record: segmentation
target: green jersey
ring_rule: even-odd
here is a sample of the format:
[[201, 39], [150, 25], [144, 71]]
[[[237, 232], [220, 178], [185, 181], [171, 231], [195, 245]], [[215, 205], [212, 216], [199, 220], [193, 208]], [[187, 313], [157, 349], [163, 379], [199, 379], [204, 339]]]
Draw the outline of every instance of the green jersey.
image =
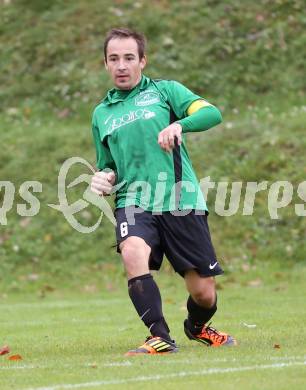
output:
[[131, 90], [124, 90], [112, 89], [98, 106], [94, 110], [92, 122], [92, 127], [97, 157], [97, 169], [102, 170], [112, 169], [116, 174], [116, 184], [120, 187], [116, 193], [116, 207], [121, 208], [134, 205], [142, 208], [147, 211], [158, 212], [193, 209], [202, 210], [208, 210], [186, 149], [184, 137], [181, 146], [176, 145], [172, 153], [165, 152], [158, 144], [158, 134], [171, 123], [187, 116], [187, 110], [193, 102], [203, 98], [193, 93], [179, 82], [168, 80], [155, 80], [142, 76], [140, 83]]

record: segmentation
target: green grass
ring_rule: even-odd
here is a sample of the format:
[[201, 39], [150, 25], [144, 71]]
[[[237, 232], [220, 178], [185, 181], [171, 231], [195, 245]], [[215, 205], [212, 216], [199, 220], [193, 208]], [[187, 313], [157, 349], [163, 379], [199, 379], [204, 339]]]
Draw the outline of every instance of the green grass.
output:
[[[98, 293], [64, 293], [60, 291], [49, 292], [44, 298], [27, 295], [14, 294], [2, 299], [0, 304], [1, 316], [0, 331], [2, 344], [10, 344], [12, 354], [21, 354], [24, 360], [18, 362], [8, 361], [6, 355], [0, 357], [1, 390], [49, 387], [56, 390], [68, 388], [63, 385], [93, 383], [76, 388], [100, 389], [105, 388], [184, 389], [202, 387], [213, 389], [304, 389], [306, 377], [305, 364], [306, 355], [305, 340], [306, 335], [304, 323], [306, 319], [304, 301], [306, 290], [305, 283], [306, 269], [300, 265], [288, 267], [280, 274], [271, 265], [263, 264], [262, 270], [248, 271], [248, 277], [237, 275], [238, 282], [227, 276], [219, 278], [219, 310], [215, 316], [213, 324], [218, 328], [227, 331], [238, 339], [239, 345], [234, 348], [209, 349], [187, 339], [183, 333], [182, 322], [186, 314], [185, 302], [186, 295], [181, 278], [163, 274], [156, 275], [164, 301], [164, 311], [174, 337], [181, 348], [179, 353], [165, 356], [124, 357], [124, 353], [142, 342], [147, 332], [129, 301], [123, 276], [118, 282], [113, 292], [102, 291]], [[281, 348], [274, 348], [277, 343]]]
[[[257, 194], [254, 216], [242, 216], [242, 201], [236, 216], [226, 218], [214, 214], [215, 191], [210, 192], [208, 203], [211, 214], [210, 225], [217, 253], [230, 271], [268, 261], [283, 263], [306, 262], [306, 218], [297, 216], [294, 211], [294, 203], [306, 203], [297, 197], [297, 185], [305, 180], [305, 78], [303, 74], [305, 38], [303, 0], [253, 1], [230, 0], [224, 4], [207, 0], [146, 2], [93, 0], [88, 3], [78, 0], [43, 2], [36, 0], [18, 0], [0, 3], [4, 21], [0, 28], [1, 70], [0, 75], [2, 104], [0, 118], [0, 142], [3, 147], [0, 166], [0, 180], [10, 180], [15, 186], [14, 205], [7, 215], [8, 224], [0, 227], [0, 287], [3, 292], [31, 291], [44, 293], [48, 288], [63, 289], [87, 284], [108, 286], [108, 280], [120, 277], [119, 258], [111, 248], [115, 241], [113, 226], [105, 220], [97, 231], [88, 235], [75, 232], [59, 212], [48, 207], [49, 203], [57, 203], [57, 175], [62, 164], [68, 157], [81, 156], [94, 165], [95, 157], [90, 127], [90, 116], [93, 108], [111, 85], [101, 63], [101, 49], [104, 33], [111, 27], [124, 25], [142, 30], [148, 37], [149, 64], [145, 73], [152, 77], [177, 79], [221, 108], [224, 120], [222, 125], [207, 132], [188, 135], [189, 152], [199, 178], [210, 176], [212, 181], [268, 181], [270, 186], [276, 180], [288, 180], [294, 185], [294, 197], [290, 205], [280, 211], [280, 220], [272, 220], [267, 206], [267, 191]], [[24, 203], [19, 194], [19, 187], [25, 180], [39, 180], [44, 190], [36, 194], [41, 206], [38, 216], [24, 218], [16, 214], [17, 203]], [[76, 217], [87, 226], [93, 225], [99, 216], [98, 208], [90, 205]], [[80, 184], [68, 193], [70, 203], [82, 196], [86, 185]], [[80, 167], [71, 173], [71, 180], [89, 171]], [[0, 189], [0, 206], [5, 191]]]
[[253, 1], [249, 0], [229, 0], [225, 3], [208, 0], [163, 0], [151, 2], [127, 0], [123, 1], [93, 0], [87, 3], [82, 0], [52, 1], [47, 3], [36, 0], [0, 2], [2, 21], [0, 29], [1, 70], [0, 74], [2, 110], [6, 111], [12, 107], [21, 107], [29, 111], [58, 112], [66, 108], [71, 116], [82, 110], [84, 116], [94, 103], [99, 101], [110, 84], [101, 67], [103, 38], [107, 30], [116, 26], [127, 26], [144, 32], [148, 38], [148, 51], [151, 76], [159, 78], [172, 78], [177, 79], [216, 103], [232, 107], [243, 102], [252, 103], [258, 99], [266, 101], [275, 95], [282, 96], [283, 100], [294, 102], [305, 100], [304, 51], [306, 36], [305, 31], [304, 0]]
[[[15, 186], [14, 204], [7, 215], [8, 223], [0, 227], [0, 345], [9, 344], [13, 352], [24, 356], [21, 362], [9, 362], [6, 356], [0, 356], [0, 389], [23, 389], [98, 381], [99, 385], [86, 388], [177, 388], [297, 390], [306, 388], [305, 366], [298, 364], [305, 361], [305, 304], [306, 217], [297, 217], [294, 207], [295, 203], [306, 204], [297, 195], [297, 187], [305, 178], [305, 79], [303, 75], [305, 36], [304, 4], [302, 0], [254, 1], [229, 0], [225, 5], [221, 2], [190, 0], [146, 2], [94, 0], [86, 3], [82, 0], [44, 2], [37, 0], [18, 0], [0, 3], [4, 23], [0, 26], [1, 76], [0, 142], [2, 146], [0, 170], [0, 181], [9, 179]], [[279, 211], [280, 220], [271, 219], [268, 208], [268, 190], [257, 194], [253, 216], [242, 216], [242, 200], [236, 215], [226, 218], [214, 213], [215, 190], [211, 190], [208, 199], [212, 237], [218, 256], [227, 273], [218, 279], [219, 309], [213, 324], [238, 338], [239, 346], [233, 349], [208, 349], [187, 340], [182, 331], [186, 296], [181, 279], [175, 278], [167, 262], [158, 278], [164, 298], [164, 307], [172, 332], [180, 347], [180, 353], [165, 357], [124, 358], [123, 353], [143, 341], [147, 331], [137, 317], [128, 299], [120, 258], [111, 247], [115, 242], [113, 227], [105, 218], [99, 229], [88, 235], [75, 232], [59, 212], [48, 207], [49, 203], [57, 203], [57, 176], [62, 163], [69, 157], [80, 156], [94, 164], [95, 157], [90, 128], [90, 113], [111, 85], [101, 65], [101, 47], [104, 34], [109, 28], [124, 25], [144, 31], [148, 38], [149, 65], [145, 73], [152, 77], [177, 79], [221, 108], [224, 124], [208, 132], [188, 135], [189, 152], [199, 179], [210, 175], [211, 181], [268, 181], [268, 186], [279, 180], [289, 180], [295, 189], [291, 204]], [[42, 182], [43, 192], [36, 194], [41, 206], [39, 214], [33, 217], [20, 217], [16, 212], [17, 204], [25, 203], [19, 194], [19, 187], [26, 179]], [[76, 217], [87, 226], [93, 225], [100, 214], [96, 207], [90, 205]], [[86, 186], [82, 184], [67, 192], [69, 203], [81, 198]], [[79, 167], [72, 170], [69, 180], [89, 171]], [[0, 192], [0, 208], [4, 197], [3, 187]], [[257, 324], [254, 329], [243, 324]]]
[[[273, 107], [240, 108], [241, 112], [237, 115], [230, 110], [224, 112], [224, 124], [207, 132], [188, 135], [188, 147], [198, 178], [211, 177], [211, 181], [242, 181], [244, 185], [238, 213], [230, 217], [221, 217], [214, 212], [216, 191], [210, 190], [208, 204], [211, 214], [209, 220], [213, 239], [218, 255], [230, 271], [234, 271], [243, 264], [249, 266], [268, 261], [283, 263], [306, 262], [306, 244], [305, 240], [306, 218], [295, 215], [294, 205], [306, 203], [297, 197], [297, 185], [305, 180], [304, 152], [306, 145], [303, 135], [306, 116], [305, 106], [283, 108], [281, 101]], [[102, 274], [103, 287], [107, 286], [108, 278], [115, 278], [122, 272], [118, 266], [120, 259], [111, 247], [115, 242], [113, 225], [104, 218], [101, 227], [91, 234], [81, 234], [72, 228], [61, 213], [47, 206], [58, 203], [57, 192], [57, 177], [62, 163], [71, 156], [79, 156], [94, 164], [95, 157], [89, 124], [68, 119], [56, 121], [49, 116], [44, 124], [36, 116], [28, 119], [21, 113], [15, 117], [0, 117], [0, 126], [7, 131], [0, 132], [0, 142], [7, 147], [0, 170], [1, 180], [10, 180], [16, 189], [13, 207], [7, 214], [7, 225], [0, 226], [0, 285], [3, 292], [44, 290], [46, 285], [57, 288], [69, 285], [75, 287], [81, 279], [83, 284], [100, 284], [102, 279], [97, 274]], [[292, 201], [287, 207], [279, 210], [279, 220], [271, 219], [268, 207], [268, 190], [263, 191], [256, 196], [253, 216], [242, 216], [245, 185], [249, 181], [259, 182], [268, 180], [268, 187], [277, 180], [289, 180], [295, 189]], [[42, 184], [42, 192], [35, 194], [40, 202], [39, 215], [27, 218], [16, 215], [17, 203], [25, 203], [18, 193], [20, 185], [27, 180], [39, 180]], [[82, 212], [76, 214], [76, 218], [86, 226], [95, 224], [100, 214], [97, 207], [90, 205]], [[82, 197], [86, 186], [81, 184], [66, 192], [69, 204]], [[83, 173], [90, 173], [87, 168], [80, 166], [72, 169], [68, 183]], [[0, 193], [1, 205], [4, 194], [3, 189]]]

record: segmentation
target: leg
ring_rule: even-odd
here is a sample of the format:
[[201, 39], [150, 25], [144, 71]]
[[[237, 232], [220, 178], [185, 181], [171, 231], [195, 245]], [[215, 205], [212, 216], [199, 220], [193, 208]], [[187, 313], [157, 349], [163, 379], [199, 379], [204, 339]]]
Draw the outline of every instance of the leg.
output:
[[184, 277], [187, 289], [190, 294], [187, 304], [188, 312], [188, 319], [185, 320], [184, 325], [185, 332], [188, 338], [198, 341], [206, 345], [211, 345], [215, 346], [235, 344], [233, 337], [217, 331], [209, 326], [205, 325], [212, 317], [215, 313], [217, 309], [216, 303], [217, 301], [214, 276], [222, 274], [223, 270], [219, 264], [212, 244], [207, 221], [207, 216], [198, 215], [194, 212], [190, 212], [188, 215], [180, 216], [174, 216], [170, 214], [163, 214], [158, 220], [161, 230], [161, 238], [163, 242], [165, 253], [173, 267], [180, 275]]
[[214, 277], [203, 277], [198, 274], [195, 270], [190, 270], [185, 273], [184, 277], [187, 289], [190, 294], [195, 302], [200, 306], [204, 308], [210, 308], [214, 305], [216, 300], [215, 281]]
[[187, 289], [190, 294], [187, 304], [188, 314], [188, 322], [190, 327], [194, 328], [195, 332], [199, 331], [203, 328], [204, 324], [208, 322], [212, 317], [215, 313], [217, 309], [216, 303], [217, 299], [215, 288], [215, 282], [214, 277], [202, 277], [194, 270], [190, 270], [185, 273], [184, 277]]
[[122, 257], [128, 280], [136, 277], [142, 275], [149, 273], [149, 258], [151, 251], [151, 249], [142, 238], [134, 236], [127, 237], [127, 239], [120, 243], [119, 247], [121, 252]]
[[130, 236], [120, 244], [120, 248], [123, 261], [126, 271], [128, 279], [128, 283], [129, 295], [133, 303], [138, 314], [144, 323], [149, 329], [153, 337], [159, 336], [167, 340], [171, 340], [169, 333], [170, 331], [162, 313], [162, 303], [160, 293], [158, 287], [149, 272], [149, 257], [151, 252], [151, 248], [146, 243], [143, 239], [135, 236]]
[[236, 345], [236, 340], [231, 336], [223, 332], [220, 332], [206, 324], [210, 320], [217, 310], [217, 297], [215, 289], [215, 282], [214, 277], [201, 277], [195, 270], [188, 270], [185, 274], [186, 287], [190, 294], [187, 302], [188, 316], [184, 323], [184, 329], [186, 334], [189, 339], [198, 341], [208, 346], [218, 347], [224, 345]]

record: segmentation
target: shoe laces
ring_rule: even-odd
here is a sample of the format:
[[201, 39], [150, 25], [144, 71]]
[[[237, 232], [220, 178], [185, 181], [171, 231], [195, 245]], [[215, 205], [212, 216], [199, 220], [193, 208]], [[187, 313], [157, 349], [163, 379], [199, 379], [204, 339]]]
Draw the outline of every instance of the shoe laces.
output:
[[[146, 343], [150, 340], [158, 337], [160, 336], [155, 336], [149, 335], [151, 336], [147, 336], [146, 340], [145, 338], [145, 343]], [[172, 342], [174, 344], [175, 344], [175, 340], [171, 340], [170, 342], [169, 340], [170, 344]], [[168, 342], [168, 341], [163, 339], [162, 339], [163, 341]]]
[[206, 336], [207, 334], [208, 338], [221, 343], [227, 337], [216, 330], [216, 329], [210, 326], [211, 323], [207, 324], [209, 325], [204, 326], [202, 330], [201, 335]]
[[154, 336], [150, 335], [151, 336], [147, 336], [145, 340], [145, 343], [154, 338]]

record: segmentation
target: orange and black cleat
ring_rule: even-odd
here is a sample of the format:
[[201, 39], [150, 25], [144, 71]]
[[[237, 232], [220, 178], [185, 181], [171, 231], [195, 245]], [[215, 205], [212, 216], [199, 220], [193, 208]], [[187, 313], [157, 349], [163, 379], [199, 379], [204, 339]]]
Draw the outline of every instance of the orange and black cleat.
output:
[[198, 334], [192, 334], [187, 325], [189, 321], [185, 320], [184, 325], [184, 330], [187, 337], [191, 340], [195, 340], [202, 343], [207, 346], [215, 347], [224, 346], [233, 346], [237, 345], [236, 340], [231, 336], [225, 333], [217, 331], [216, 329], [211, 327], [208, 325], [204, 325], [200, 333]]
[[178, 352], [178, 348], [173, 340], [172, 342], [171, 342], [164, 339], [160, 337], [155, 337], [151, 336], [146, 339], [145, 343], [136, 349], [128, 351], [125, 355], [126, 356], [130, 356], [144, 354], [165, 354]]

